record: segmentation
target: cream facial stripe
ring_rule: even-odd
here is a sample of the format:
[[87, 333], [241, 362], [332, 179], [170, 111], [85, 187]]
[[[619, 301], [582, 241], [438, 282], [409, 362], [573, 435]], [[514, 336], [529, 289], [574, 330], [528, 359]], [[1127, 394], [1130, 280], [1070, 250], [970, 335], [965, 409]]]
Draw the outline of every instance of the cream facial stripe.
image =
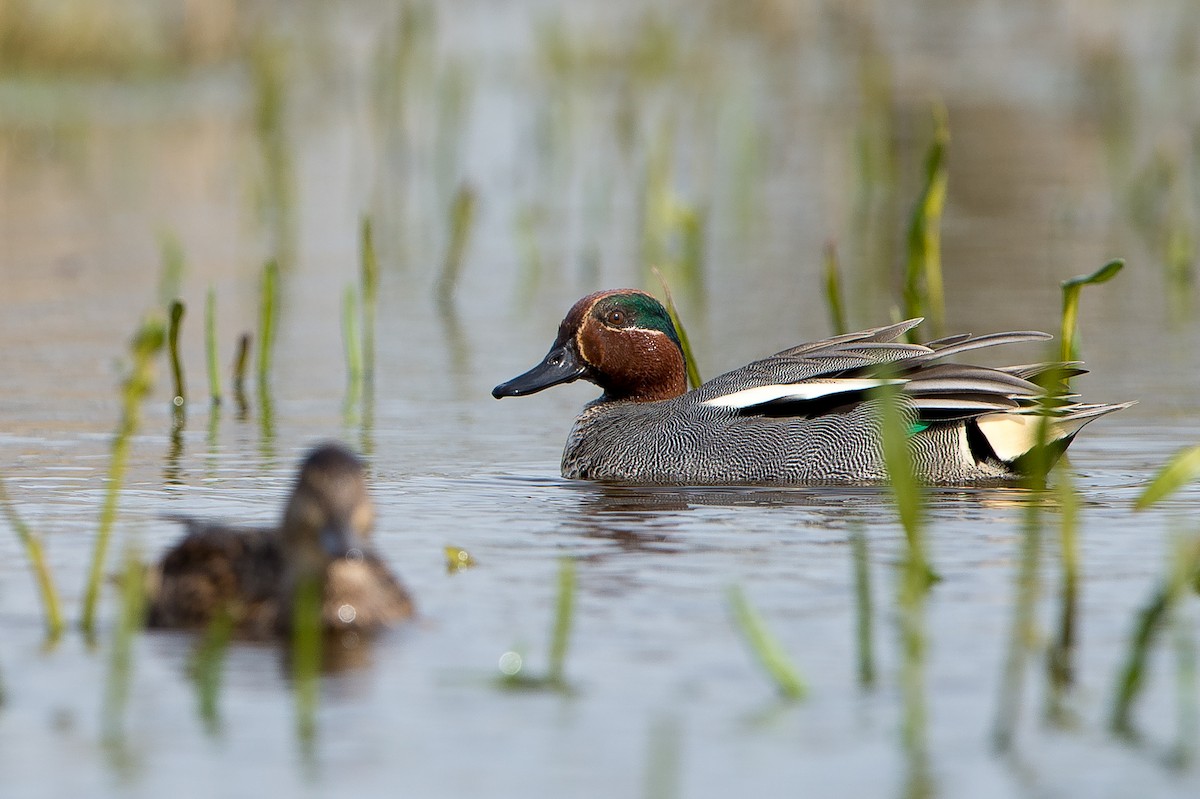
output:
[[610, 295], [610, 294], [601, 293], [588, 305], [586, 309], [581, 315], [581, 321], [576, 330], [574, 335], [577, 350], [580, 357], [585, 364], [593, 363], [585, 349], [583, 341], [583, 332], [587, 325], [587, 321], [592, 318], [592, 312], [596, 303]]

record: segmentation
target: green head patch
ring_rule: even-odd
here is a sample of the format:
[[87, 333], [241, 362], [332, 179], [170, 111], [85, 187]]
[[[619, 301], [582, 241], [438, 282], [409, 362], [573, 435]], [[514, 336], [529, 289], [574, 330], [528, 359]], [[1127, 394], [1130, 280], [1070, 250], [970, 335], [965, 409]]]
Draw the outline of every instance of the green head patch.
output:
[[605, 296], [596, 301], [592, 308], [592, 316], [606, 326], [615, 329], [641, 329], [658, 331], [668, 336], [676, 345], [681, 347], [681, 343], [673, 323], [668, 313], [661, 303], [651, 296], [640, 292], [626, 292]]

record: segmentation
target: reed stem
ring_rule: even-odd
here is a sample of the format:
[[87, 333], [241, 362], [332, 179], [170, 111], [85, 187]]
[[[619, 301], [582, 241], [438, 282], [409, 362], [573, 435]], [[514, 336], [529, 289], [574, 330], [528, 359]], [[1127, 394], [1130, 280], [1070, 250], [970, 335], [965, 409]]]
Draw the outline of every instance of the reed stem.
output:
[[856, 634], [859, 684], [865, 688], [873, 687], [875, 681], [875, 669], [873, 651], [873, 607], [870, 580], [870, 568], [866, 535], [861, 525], [856, 525], [851, 534], [851, 538], [856, 605]]
[[464, 258], [474, 219], [477, 195], [471, 186], [464, 184], [459, 187], [451, 204], [449, 225], [450, 235], [446, 254], [436, 288], [436, 296], [440, 304], [449, 305], [461, 274]]
[[233, 389], [239, 415], [244, 416], [248, 413], [249, 403], [245, 388], [245, 378], [249, 361], [249, 355], [253, 337], [248, 333], [243, 333], [239, 338], [233, 368]]
[[271, 259], [264, 266], [261, 284], [259, 315], [257, 371], [259, 394], [265, 395], [269, 387], [269, 378], [273, 348], [277, 325], [278, 287], [279, 266], [277, 261]]
[[216, 299], [215, 290], [210, 287], [207, 293], [205, 308], [205, 336], [207, 369], [211, 403], [214, 406], [220, 406], [222, 399], [218, 361], [216, 330]]
[[361, 272], [362, 294], [362, 342], [360, 371], [367, 386], [373, 386], [374, 382], [376, 350], [375, 342], [379, 276], [379, 266], [373, 237], [372, 224], [369, 217], [363, 217], [361, 229]]
[[940, 234], [941, 219], [945, 201], [948, 174], [945, 159], [950, 136], [946, 110], [943, 104], [936, 102], [933, 107], [934, 137], [926, 156], [924, 173], [925, 181], [912, 215], [907, 236], [907, 264], [904, 288], [905, 313], [907, 317], [929, 316], [934, 333], [939, 336], [944, 334], [944, 294], [941, 259]]
[[131, 342], [132, 366], [123, 388], [121, 417], [112, 443], [109, 474], [93, 552], [82, 612], [81, 628], [89, 638], [94, 634], [95, 618], [111, 532], [116, 517], [118, 502], [126, 468], [130, 442], [138, 427], [140, 418], [140, 404], [152, 387], [154, 359], [163, 347], [165, 333], [161, 319], [149, 319], [142, 324]]
[[130, 756], [124, 742], [123, 719], [129, 696], [134, 665], [133, 649], [137, 634], [143, 626], [145, 614], [144, 569], [134, 552], [130, 550], [125, 555], [125, 562], [120, 578], [120, 612], [111, 642], [102, 716], [104, 745], [121, 766]]
[[1084, 286], [1101, 284], [1110, 280], [1120, 272], [1124, 265], [1123, 259], [1116, 259], [1109, 262], [1091, 274], [1075, 276], [1061, 283], [1062, 293], [1062, 308], [1059, 358], [1063, 361], [1078, 360], [1078, 348], [1076, 343], [1079, 296]]
[[181, 301], [175, 300], [170, 303], [169, 310], [168, 348], [174, 391], [172, 402], [173, 407], [177, 413], [181, 413], [186, 403], [186, 392], [183, 369], [181, 363], [179, 347], [179, 338], [182, 320], [185, 314], [185, 306]]
[[219, 698], [224, 664], [234, 628], [233, 617], [227, 612], [221, 612], [210, 621], [190, 661], [189, 672], [197, 690], [198, 711], [207, 733], [215, 736], [220, 730]]
[[363, 381], [363, 348], [358, 327], [359, 314], [358, 299], [353, 286], [347, 286], [344, 290], [342, 316], [342, 328], [347, 367], [347, 396], [345, 405], [347, 413], [352, 409], [361, 393]]
[[317, 731], [316, 713], [319, 697], [319, 678], [322, 655], [322, 637], [321, 622], [322, 587], [316, 578], [309, 578], [301, 581], [295, 591], [292, 620], [292, 662], [297, 718], [297, 737], [306, 759], [311, 758]]
[[59, 597], [42, 546], [40, 538], [25, 523], [18, 513], [8, 494], [5, 482], [0, 477], [0, 508], [24, 547], [38, 586], [42, 601], [44, 619], [48, 641], [55, 642], [61, 634], [64, 626]]
[[824, 293], [832, 327], [835, 335], [842, 335], [848, 330], [845, 312], [839, 261], [836, 246], [830, 241], [826, 246], [824, 260]]

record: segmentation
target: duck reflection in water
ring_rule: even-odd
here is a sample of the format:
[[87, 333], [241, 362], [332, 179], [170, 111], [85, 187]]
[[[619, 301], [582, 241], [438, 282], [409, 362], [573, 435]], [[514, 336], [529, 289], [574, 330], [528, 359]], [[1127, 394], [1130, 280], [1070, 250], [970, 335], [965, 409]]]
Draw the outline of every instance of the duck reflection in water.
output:
[[744, 507], [805, 509], [804, 527], [843, 530], [854, 520], [871, 518], [890, 519], [892, 511], [887, 490], [873, 487], [835, 487], [656, 486], [609, 482], [588, 483], [566, 482], [561, 487], [579, 497], [578, 508], [565, 524], [574, 532], [590, 538], [610, 540], [624, 550], [637, 551], [676, 552], [693, 551], [704, 546], [685, 533], [694, 523], [685, 522], [685, 515], [704, 508], [714, 509]]
[[324, 444], [311, 451], [302, 464], [279, 528], [243, 528], [180, 517], [188, 532], [147, 575], [148, 625], [155, 628], [198, 629], [225, 615], [232, 623], [236, 636], [263, 640], [289, 633], [299, 586], [314, 583], [321, 587], [321, 626], [328, 633], [371, 634], [413, 617], [415, 608], [407, 591], [366, 544], [375, 520], [362, 460], [339, 444]]

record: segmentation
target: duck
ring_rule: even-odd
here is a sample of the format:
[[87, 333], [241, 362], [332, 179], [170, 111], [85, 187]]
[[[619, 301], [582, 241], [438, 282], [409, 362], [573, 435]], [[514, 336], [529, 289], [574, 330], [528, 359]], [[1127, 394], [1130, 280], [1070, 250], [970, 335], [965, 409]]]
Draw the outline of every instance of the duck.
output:
[[414, 603], [409, 593], [368, 545], [375, 517], [362, 459], [340, 444], [328, 443], [312, 448], [300, 465], [280, 523], [277, 527], [241, 527], [180, 516], [170, 517], [186, 526], [186, 534], [147, 572], [147, 625], [159, 629], [202, 629], [221, 616], [231, 621], [235, 634], [256, 640], [288, 635], [292, 628], [295, 600], [303, 585], [314, 584], [320, 588], [320, 627], [327, 633], [374, 634], [414, 616]]
[[897, 394], [905, 420], [912, 463], [919, 479], [930, 485], [1013, 481], [1030, 473], [1040, 437], [1052, 465], [1083, 426], [1099, 417], [1133, 404], [1084, 404], [1071, 394], [1047, 401], [1048, 390], [1034, 381], [1062, 382], [1085, 371], [1080, 363], [1037, 363], [994, 368], [946, 362], [949, 357], [991, 346], [1048, 340], [1051, 336], [1035, 331], [953, 335], [920, 345], [898, 340], [924, 320], [916, 318], [795, 346], [721, 375], [689, 391], [681, 339], [665, 307], [650, 294], [636, 289], [611, 289], [590, 294], [575, 303], [561, 323], [553, 345], [538, 366], [492, 389], [495, 399], [524, 396], [582, 379], [598, 385], [603, 394], [585, 406], [568, 434], [560, 469], [564, 478], [637, 484], [714, 485], [866, 484], [887, 482], [880, 411], [884, 390]]

